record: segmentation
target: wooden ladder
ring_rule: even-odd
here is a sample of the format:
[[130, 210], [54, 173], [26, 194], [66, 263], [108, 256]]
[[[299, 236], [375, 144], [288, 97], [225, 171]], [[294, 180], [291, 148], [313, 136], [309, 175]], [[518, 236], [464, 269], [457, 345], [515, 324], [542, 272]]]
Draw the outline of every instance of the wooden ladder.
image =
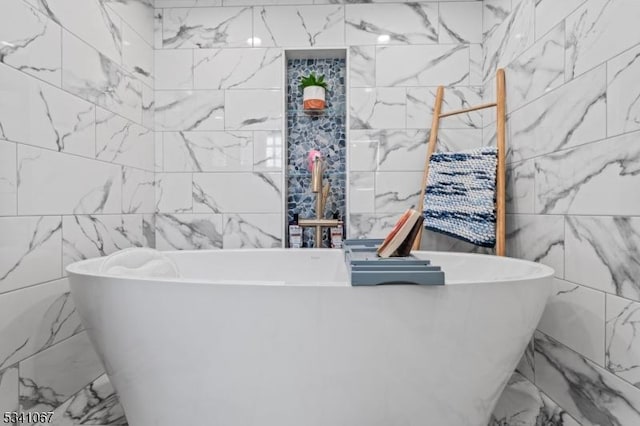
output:
[[[505, 158], [506, 152], [506, 90], [504, 69], [498, 69], [496, 76], [496, 92], [497, 98], [496, 102], [488, 103], [450, 112], [441, 112], [444, 95], [444, 86], [439, 86], [437, 91], [427, 152], [418, 206], [418, 211], [423, 209], [429, 173], [430, 160], [437, 143], [440, 119], [479, 110], [495, 107], [497, 112], [496, 123], [497, 147], [498, 156], [496, 182], [496, 255], [505, 257], [506, 249], [506, 187], [506, 162]], [[419, 250], [422, 238], [423, 228], [421, 228], [413, 246], [413, 250]]]

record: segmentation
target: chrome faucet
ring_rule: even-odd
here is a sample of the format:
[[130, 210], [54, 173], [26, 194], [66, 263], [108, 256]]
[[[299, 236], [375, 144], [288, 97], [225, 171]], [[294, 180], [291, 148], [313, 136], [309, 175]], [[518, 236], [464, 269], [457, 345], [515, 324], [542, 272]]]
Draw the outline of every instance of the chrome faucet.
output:
[[316, 198], [315, 209], [316, 215], [315, 219], [299, 219], [299, 226], [304, 227], [311, 227], [315, 228], [315, 248], [322, 247], [322, 229], [331, 227], [342, 226], [343, 222], [337, 219], [323, 219], [324, 212], [329, 191], [329, 184], [323, 187], [324, 160], [321, 157], [315, 156], [312, 169], [311, 186], [311, 191], [316, 194]]

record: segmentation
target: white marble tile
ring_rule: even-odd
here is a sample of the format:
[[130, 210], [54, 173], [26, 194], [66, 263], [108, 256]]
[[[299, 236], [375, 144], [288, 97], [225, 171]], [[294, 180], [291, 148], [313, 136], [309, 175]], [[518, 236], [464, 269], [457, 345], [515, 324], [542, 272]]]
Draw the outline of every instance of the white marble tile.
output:
[[409, 208], [417, 205], [423, 172], [376, 172], [375, 181], [375, 203], [376, 213], [397, 212], [401, 213], [405, 211]]
[[192, 188], [192, 173], [158, 173], [156, 176], [156, 211], [160, 213], [188, 213], [192, 212], [193, 203]]
[[632, 301], [607, 294], [606, 299], [606, 368], [613, 373], [634, 385], [640, 388], [640, 366], [638, 362], [640, 358], [640, 342], [637, 335], [637, 327], [640, 320], [640, 304]]
[[608, 217], [568, 216], [566, 227], [566, 279], [630, 299], [640, 301], [640, 283], [637, 278], [640, 271], [640, 266], [637, 261], [639, 255], [640, 237], [640, 218], [632, 217]]
[[438, 4], [434, 3], [375, 4], [367, 3], [365, 4], [349, 4], [345, 6], [346, 40], [347, 45], [396, 44], [434, 44], [438, 42]]
[[211, 90], [207, 91], [155, 91], [155, 115], [156, 131], [222, 130], [224, 127], [225, 103], [223, 91]]
[[565, 33], [564, 22], [555, 27], [551, 31], [509, 64], [505, 70], [508, 77], [507, 103], [510, 111], [514, 111], [524, 104], [564, 84], [564, 41]]
[[631, 385], [557, 342], [541, 333], [536, 333], [536, 352], [535, 356], [536, 368], [535, 382], [538, 387], [561, 406], [576, 420], [583, 425], [600, 425], [604, 424], [619, 425], [631, 425], [640, 424], [640, 390]]
[[512, 4], [511, 0], [486, 0], [482, 2], [483, 4], [483, 34], [487, 35], [504, 21], [508, 16], [511, 11]]
[[469, 84], [474, 86], [478, 86], [482, 85], [483, 81], [483, 44], [470, 44], [469, 47], [470, 73], [469, 80]]
[[376, 48], [376, 85], [381, 86], [414, 86], [463, 85], [468, 84], [470, 67], [469, 60], [469, 46], [460, 45], [425, 45], [403, 46], [384, 46]]
[[142, 222], [143, 244], [146, 247], [155, 248], [156, 246], [155, 234], [156, 222], [156, 213], [151, 214], [142, 214]]
[[483, 132], [481, 129], [439, 129], [436, 150], [438, 152], [448, 152], [461, 151], [471, 149], [478, 148], [484, 145], [482, 140]]
[[252, 38], [252, 9], [248, 7], [212, 7], [208, 8], [180, 8], [164, 9], [163, 14], [163, 48], [203, 48], [226, 47], [248, 47], [247, 41]]
[[352, 171], [349, 175], [349, 211], [351, 214], [366, 213], [375, 213], [375, 173], [371, 172], [356, 172]]
[[65, 267], [70, 264], [77, 261], [107, 255], [119, 250], [131, 247], [138, 247], [143, 245], [142, 215], [80, 215], [64, 216], [62, 225], [63, 239], [63, 263]]
[[406, 123], [406, 90], [403, 88], [387, 88], [379, 87], [377, 88], [355, 88], [351, 89], [350, 107], [349, 111], [350, 115], [350, 129], [404, 128]]
[[154, 52], [155, 82], [155, 90], [162, 90], [193, 89], [193, 61], [194, 51], [189, 49], [159, 49]]
[[163, 171], [164, 156], [163, 153], [163, 132], [154, 132], [154, 171], [159, 172]]
[[535, 213], [535, 165], [533, 160], [530, 160], [522, 162], [509, 164], [506, 171], [506, 211], [510, 213], [518, 213], [531, 214]]
[[103, 367], [91, 344], [85, 332], [82, 332], [29, 358], [20, 362], [20, 396], [21, 408], [26, 411], [51, 411], [57, 407], [103, 373]]
[[[29, 0], [41, 11], [63, 27], [113, 61], [120, 64], [122, 57], [122, 35], [121, 20], [119, 16], [106, 6], [106, 2], [99, 0], [85, 0], [77, 3], [64, 0]], [[66, 48], [63, 45], [63, 53]]]
[[0, 297], [0, 318], [4, 327], [0, 332], [0, 338], [3, 343], [0, 349], [0, 370], [12, 365], [57, 343], [66, 339], [81, 330], [82, 326], [71, 297], [68, 283], [66, 279], [61, 279], [11, 292]]
[[547, 304], [537, 329], [586, 357], [601, 366], [605, 365], [604, 355], [605, 327], [605, 293], [562, 280], [554, 279], [554, 292]]
[[377, 167], [377, 163], [379, 144], [379, 140], [371, 137], [371, 135], [366, 131], [355, 130], [355, 131], [350, 132], [349, 141], [349, 150], [348, 161], [350, 171], [375, 171]]
[[606, 70], [604, 65], [564, 85], [510, 114], [509, 122], [510, 142], [508, 149], [511, 161], [517, 161], [602, 139], [606, 136]]
[[16, 156], [17, 148], [15, 143], [0, 140], [0, 216], [11, 216], [17, 214], [17, 179]]
[[136, 31], [150, 46], [153, 46], [154, 38], [153, 18], [154, 10], [154, 0], [104, 0], [104, 2], [109, 8], [122, 17], [123, 21]]
[[561, 1], [553, 0], [537, 0], [535, 7], [535, 15], [536, 29], [535, 27], [536, 40], [542, 37], [548, 32], [567, 17], [573, 11], [579, 6], [585, 2], [585, 0], [565, 0]]
[[534, 384], [518, 373], [514, 373], [497, 403], [488, 426], [536, 426], [540, 425], [551, 426], [580, 426], [570, 415], [538, 389]]
[[531, 45], [532, 45], [535, 39], [534, 29], [535, 13], [535, 0], [522, 0], [513, 10], [504, 21], [492, 30], [486, 37], [483, 44], [484, 57], [483, 74], [483, 81], [491, 79], [498, 68], [503, 67], [510, 63]]
[[[437, 89], [428, 87], [409, 87], [407, 91], [407, 128], [426, 129], [430, 129], [433, 113]], [[482, 91], [481, 87], [449, 87], [445, 89], [442, 107], [442, 112], [468, 108], [482, 103]], [[444, 129], [461, 128], [465, 129], [474, 128], [478, 129], [482, 128], [482, 114], [478, 111], [444, 118], [440, 120], [440, 129]]]
[[640, 47], [635, 47], [612, 59], [607, 64], [607, 77], [608, 81], [607, 96], [607, 135], [611, 136], [631, 131], [640, 130], [640, 90], [637, 84], [637, 77], [640, 73]]
[[282, 247], [283, 233], [283, 219], [281, 214], [227, 214], [223, 215], [223, 222], [224, 226], [223, 235], [223, 246], [225, 249], [248, 248], [278, 248]]
[[43, 217], [12, 217], [0, 218], [0, 236], [0, 252], [4, 254], [0, 258], [0, 293], [62, 277], [61, 253], [62, 227], [61, 217], [55, 216], [45, 216]]
[[129, 73], [148, 86], [153, 87], [154, 83], [154, 54], [152, 46], [147, 43], [135, 30], [128, 25], [124, 24], [122, 28], [123, 39], [122, 56], [122, 65]]
[[640, 26], [636, 25], [640, 18], [640, 3], [634, 0], [618, 0], [614, 1], [602, 0], [589, 0], [571, 14], [566, 19], [565, 78], [569, 80], [600, 64], [619, 53], [624, 51], [640, 42]]
[[193, 175], [193, 183], [194, 213], [280, 213], [282, 209], [281, 173], [202, 173]]
[[353, 213], [349, 215], [347, 238], [384, 238], [392, 229], [399, 218], [399, 213], [373, 214], [355, 214]]
[[536, 381], [535, 380], [535, 344], [533, 336], [529, 344], [528, 344], [522, 357], [516, 368], [516, 372], [520, 374], [532, 382]]
[[164, 171], [171, 172], [198, 172], [221, 171], [251, 171], [254, 165], [253, 156], [252, 132], [224, 132], [164, 132]]
[[121, 166], [91, 160], [80, 157], [19, 145], [18, 150], [18, 214], [23, 215], [89, 213], [121, 213]]
[[510, 257], [514, 257], [542, 263], [554, 269], [556, 278], [564, 278], [565, 236], [564, 216], [525, 215], [521, 214], [507, 214], [506, 254]]
[[44, 148], [91, 157], [95, 156], [95, 106], [61, 90], [0, 64], [0, 89], [3, 101], [0, 105], [0, 138], [32, 145]]
[[316, 6], [275, 6], [255, 7], [253, 13], [253, 37], [260, 39], [260, 46], [298, 47], [303, 46], [341, 46], [345, 43], [344, 22], [344, 7], [339, 5], [318, 5]]
[[141, 170], [136, 168], [124, 167], [122, 169], [122, 213], [130, 214], [137, 213], [153, 213], [155, 210], [155, 202], [154, 173], [149, 171]]
[[222, 0], [154, 0], [155, 8], [163, 8], [186, 7], [197, 7], [222, 6]]
[[475, 1], [467, 1], [465, 2], [443, 2], [439, 3], [439, 37], [438, 41], [440, 44], [451, 43], [483, 43], [483, 6], [481, 2]]
[[351, 87], [372, 87], [376, 85], [375, 72], [375, 46], [350, 46], [349, 51], [350, 83]]
[[24, 72], [30, 74], [57, 86], [61, 85], [62, 66], [61, 61], [61, 29], [59, 25], [20, 0], [5, 0], [0, 3], [0, 52], [0, 61]]
[[99, 377], [55, 410], [53, 416], [54, 422], [56, 426], [69, 426], [83, 424], [94, 424], [118, 426], [127, 426], [127, 421], [125, 415], [117, 394], [113, 388], [106, 374]]
[[0, 412], [4, 413], [7, 412], [15, 412], [19, 411], [19, 372], [17, 366], [0, 371]]
[[[263, 5], [279, 5], [312, 4], [315, 2], [312, 0], [260, 0], [260, 2], [256, 2], [255, 0], [222, 0], [223, 6], [255, 6], [256, 4]], [[178, 0], [183, 1], [185, 0]]]
[[154, 9], [153, 20], [153, 28], [154, 34], [153, 45], [154, 49], [163, 49], [163, 17], [164, 9]]
[[155, 97], [153, 88], [146, 85], [142, 85], [142, 101], [141, 105], [142, 113], [142, 125], [146, 128], [152, 130], [154, 129], [155, 115]]
[[274, 89], [282, 87], [283, 62], [282, 49], [266, 48], [241, 49], [203, 49], [194, 51], [194, 57], [193, 76], [195, 89], [233, 89], [237, 88], [250, 89]]
[[254, 151], [253, 155], [254, 171], [270, 172], [277, 171], [283, 171], [285, 149], [283, 142], [282, 132], [278, 131], [253, 131], [253, 143]]
[[369, 171], [423, 171], [425, 162], [428, 134], [426, 130], [352, 130], [349, 137], [350, 151], [350, 170]]
[[96, 158], [103, 161], [149, 170], [153, 170], [153, 159], [154, 145], [153, 132], [118, 115], [102, 109], [98, 108], [96, 112]]
[[223, 216], [219, 214], [158, 214], [156, 217], [156, 248], [159, 250], [173, 250], [177, 249], [181, 250], [196, 249], [218, 249], [222, 248], [223, 242], [223, 227], [222, 220]]
[[280, 90], [227, 90], [225, 93], [225, 124], [227, 129], [238, 130], [280, 130], [282, 127], [282, 94]]
[[63, 75], [62, 84], [64, 89], [100, 106], [122, 115], [137, 123], [141, 123], [142, 117], [141, 105], [142, 101], [142, 84], [131, 76], [118, 65], [67, 31], [63, 31]]
[[634, 172], [640, 163], [640, 133], [635, 132], [548, 155], [536, 158], [535, 162], [536, 172], [535, 184], [536, 204], [536, 212], [550, 214], [628, 215], [640, 215], [640, 198], [629, 194], [636, 194], [640, 181], [640, 176]]

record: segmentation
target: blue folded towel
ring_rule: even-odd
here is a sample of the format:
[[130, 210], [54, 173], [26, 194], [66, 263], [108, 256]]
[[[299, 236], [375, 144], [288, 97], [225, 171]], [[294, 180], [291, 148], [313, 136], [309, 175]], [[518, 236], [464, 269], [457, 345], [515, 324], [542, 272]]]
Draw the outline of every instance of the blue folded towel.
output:
[[425, 219], [424, 224], [425, 228], [451, 236], [484, 247], [494, 247], [496, 242], [495, 235], [495, 227], [496, 217], [495, 208], [497, 151], [497, 147], [485, 147], [466, 151], [434, 153], [431, 157], [429, 173], [423, 209]]

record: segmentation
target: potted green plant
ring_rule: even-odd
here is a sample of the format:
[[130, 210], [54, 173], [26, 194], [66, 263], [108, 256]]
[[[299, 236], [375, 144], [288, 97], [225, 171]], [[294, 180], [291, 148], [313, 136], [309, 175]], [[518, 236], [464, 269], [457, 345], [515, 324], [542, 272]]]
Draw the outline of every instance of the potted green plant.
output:
[[325, 76], [323, 75], [316, 76], [314, 72], [305, 77], [302, 77], [300, 85], [303, 90], [303, 108], [306, 110], [321, 110], [325, 108], [326, 104], [325, 100], [326, 96], [327, 83], [324, 80]]

